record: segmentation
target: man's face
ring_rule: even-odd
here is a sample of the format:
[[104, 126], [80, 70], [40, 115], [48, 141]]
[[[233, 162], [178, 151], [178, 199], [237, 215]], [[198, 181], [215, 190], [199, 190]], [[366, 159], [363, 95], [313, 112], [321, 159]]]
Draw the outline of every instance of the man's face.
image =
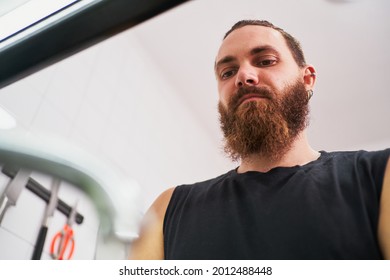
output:
[[[216, 58], [215, 71], [217, 78], [219, 97], [221, 104], [226, 107], [229, 99], [237, 92], [238, 88], [246, 85], [251, 86], [255, 86], [277, 92], [281, 92], [284, 87], [303, 77], [304, 69], [299, 68], [292, 55], [282, 35], [277, 31], [271, 28], [260, 26], [248, 25], [235, 30], [223, 41]], [[255, 95], [247, 100], [241, 100], [245, 102], [256, 99]]]
[[306, 90], [308, 86], [304, 79], [305, 69], [299, 68], [286, 44], [285, 40], [279, 32], [270, 28], [259, 26], [245, 26], [232, 32], [223, 42], [217, 56], [215, 67], [218, 82], [220, 119], [226, 142], [225, 149], [230, 156], [234, 159], [242, 158], [254, 153], [258, 153], [276, 160], [280, 158], [291, 146], [293, 141], [302, 130], [306, 127], [308, 111]]

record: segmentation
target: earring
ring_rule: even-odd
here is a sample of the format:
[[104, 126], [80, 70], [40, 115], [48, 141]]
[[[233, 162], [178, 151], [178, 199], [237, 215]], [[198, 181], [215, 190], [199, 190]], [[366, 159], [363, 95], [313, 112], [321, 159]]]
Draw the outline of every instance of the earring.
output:
[[313, 95], [313, 90], [309, 89], [311, 90], [307, 90], [308, 100], [309, 101]]

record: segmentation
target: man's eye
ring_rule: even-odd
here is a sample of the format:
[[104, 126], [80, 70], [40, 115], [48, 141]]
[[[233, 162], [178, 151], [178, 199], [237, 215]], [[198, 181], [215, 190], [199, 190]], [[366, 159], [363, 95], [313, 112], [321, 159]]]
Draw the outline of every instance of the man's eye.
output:
[[258, 66], [269, 66], [273, 65], [278, 61], [275, 59], [261, 59], [263, 60], [259, 60], [257, 63]]
[[229, 70], [227, 71], [223, 71], [220, 76], [222, 80], [226, 79], [232, 76], [236, 73], [236, 70]]

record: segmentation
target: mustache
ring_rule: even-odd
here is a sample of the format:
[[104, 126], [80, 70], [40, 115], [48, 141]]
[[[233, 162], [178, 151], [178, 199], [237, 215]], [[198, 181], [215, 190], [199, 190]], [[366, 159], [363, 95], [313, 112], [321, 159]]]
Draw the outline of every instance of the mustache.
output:
[[254, 96], [258, 96], [262, 98], [272, 99], [273, 97], [273, 93], [269, 90], [265, 88], [261, 88], [254, 86], [242, 86], [244, 87], [240, 87], [232, 97], [229, 103], [229, 107], [233, 109], [234, 112], [237, 108], [245, 98], [249, 95]]

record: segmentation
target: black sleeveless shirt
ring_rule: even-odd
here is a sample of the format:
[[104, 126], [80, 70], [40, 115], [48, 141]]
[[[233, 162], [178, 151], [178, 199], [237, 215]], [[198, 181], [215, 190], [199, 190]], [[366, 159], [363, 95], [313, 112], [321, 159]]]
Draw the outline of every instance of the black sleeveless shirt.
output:
[[382, 151], [370, 152], [363, 151], [351, 152], [321, 152], [319, 159], [302, 166], [275, 168], [265, 173], [251, 171], [239, 174], [234, 170], [211, 180], [190, 185], [182, 185], [175, 188], [164, 219], [164, 250], [166, 259], [268, 259], [272, 260], [283, 259], [297, 259], [301, 260], [316, 259], [382, 259], [377, 237], [377, 232], [380, 196], [387, 161], [390, 154], [390, 149]]

